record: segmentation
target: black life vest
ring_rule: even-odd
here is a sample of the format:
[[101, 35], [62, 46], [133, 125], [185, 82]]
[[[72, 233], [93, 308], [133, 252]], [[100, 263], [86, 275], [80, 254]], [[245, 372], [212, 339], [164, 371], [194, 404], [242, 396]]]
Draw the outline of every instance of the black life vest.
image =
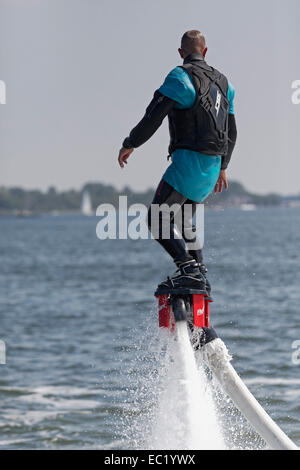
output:
[[228, 118], [229, 102], [227, 97], [228, 87], [228, 81], [226, 77], [214, 68], [207, 65], [203, 58], [200, 54], [192, 54], [185, 59], [184, 63], [181, 67], [187, 72], [192, 80], [196, 93], [196, 99], [194, 104], [191, 108], [185, 109], [177, 109], [173, 107], [168, 115], [169, 121], [170, 140], [169, 151], [170, 155], [176, 149], [180, 148], [194, 150], [209, 155], [226, 155], [228, 148]]

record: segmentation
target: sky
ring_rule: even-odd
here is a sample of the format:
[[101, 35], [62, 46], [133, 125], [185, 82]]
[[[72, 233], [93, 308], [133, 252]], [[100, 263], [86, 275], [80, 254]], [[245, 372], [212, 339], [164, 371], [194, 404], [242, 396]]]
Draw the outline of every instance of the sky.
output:
[[299, 138], [300, 106], [292, 103], [292, 82], [300, 79], [300, 34], [299, 30], [300, 0], [254, 0], [250, 2], [235, 0], [195, 1], [159, 0], [0, 0], [0, 79], [6, 83], [6, 104], [0, 104], [0, 185], [44, 189], [55, 185], [58, 189], [79, 188], [87, 182], [101, 182], [114, 185], [121, 190], [126, 184], [139, 191], [156, 186], [167, 166], [168, 131], [167, 118], [149, 142], [133, 152], [126, 168], [122, 170], [118, 167], [117, 156], [123, 140], [142, 117], [146, 107], [170, 70], [182, 62], [177, 52], [182, 34], [188, 29], [199, 29], [205, 35], [208, 47], [207, 62], [223, 72], [236, 88], [235, 109], [238, 132], [238, 140], [228, 172], [229, 179], [240, 181], [248, 190], [262, 194], [273, 192], [288, 194], [300, 193], [300, 161]]

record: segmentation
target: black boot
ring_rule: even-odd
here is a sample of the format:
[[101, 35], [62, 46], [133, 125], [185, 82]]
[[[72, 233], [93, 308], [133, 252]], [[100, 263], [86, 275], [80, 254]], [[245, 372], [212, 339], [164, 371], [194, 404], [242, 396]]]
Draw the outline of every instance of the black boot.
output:
[[198, 263], [194, 260], [188, 260], [188, 261], [176, 263], [179, 269], [174, 276], [170, 277], [159, 285], [155, 295], [180, 294], [198, 294], [207, 295], [205, 278], [200, 269]]
[[200, 271], [205, 279], [205, 283], [207, 294], [207, 295], [211, 300], [211, 285], [206, 276], [207, 272], [208, 271], [206, 267], [203, 263], [201, 265], [199, 262], [199, 267]]

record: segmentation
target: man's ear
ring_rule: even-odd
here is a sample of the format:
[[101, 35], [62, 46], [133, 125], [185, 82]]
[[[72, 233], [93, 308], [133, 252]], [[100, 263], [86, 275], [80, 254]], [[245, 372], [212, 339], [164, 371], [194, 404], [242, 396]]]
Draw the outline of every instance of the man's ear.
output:
[[184, 59], [184, 54], [182, 49], [180, 48], [178, 48], [178, 52], [181, 58]]
[[208, 49], [207, 46], [203, 51], [202, 55], [204, 56], [202, 57], [205, 57]]

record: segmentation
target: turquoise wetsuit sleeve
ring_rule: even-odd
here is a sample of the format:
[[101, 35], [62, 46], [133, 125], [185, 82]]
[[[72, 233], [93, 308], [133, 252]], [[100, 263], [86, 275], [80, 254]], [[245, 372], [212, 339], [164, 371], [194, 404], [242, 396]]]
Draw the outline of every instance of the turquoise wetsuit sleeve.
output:
[[235, 90], [233, 86], [229, 81], [228, 83], [228, 90], [227, 97], [229, 101], [229, 109], [228, 113], [230, 114], [234, 114], [234, 104]]
[[163, 84], [158, 91], [165, 96], [177, 102], [176, 107], [183, 109], [191, 107], [193, 105], [196, 98], [196, 92], [194, 86], [190, 77], [184, 69], [180, 67], [176, 67], [168, 74]]

